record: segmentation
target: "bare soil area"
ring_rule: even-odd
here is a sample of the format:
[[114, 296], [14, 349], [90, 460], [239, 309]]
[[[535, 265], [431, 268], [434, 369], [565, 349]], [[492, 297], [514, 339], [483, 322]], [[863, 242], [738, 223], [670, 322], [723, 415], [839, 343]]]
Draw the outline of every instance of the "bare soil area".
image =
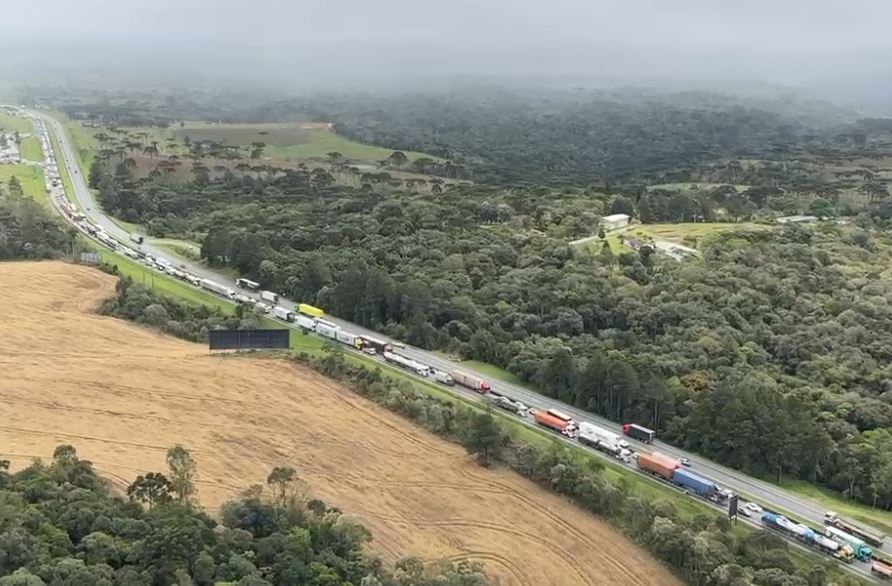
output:
[[501, 585], [545, 586], [594, 585], [680, 585], [668, 570], [605, 523], [510, 472], [481, 470], [460, 448], [439, 439], [311, 371], [280, 361], [209, 355], [205, 347], [163, 336], [131, 324], [92, 313], [101, 300], [113, 294], [115, 279], [96, 270], [59, 263], [0, 263], [0, 453], [19, 467], [36, 457], [49, 458], [56, 444], [70, 443], [103, 474], [123, 488], [139, 473], [165, 469], [164, 452], [177, 442], [187, 446], [198, 461], [200, 500], [210, 511], [251, 485], [261, 483], [274, 465], [294, 465], [311, 493], [359, 519], [374, 533], [373, 549], [388, 560], [410, 553], [426, 560], [470, 558], [485, 562], [488, 573]]

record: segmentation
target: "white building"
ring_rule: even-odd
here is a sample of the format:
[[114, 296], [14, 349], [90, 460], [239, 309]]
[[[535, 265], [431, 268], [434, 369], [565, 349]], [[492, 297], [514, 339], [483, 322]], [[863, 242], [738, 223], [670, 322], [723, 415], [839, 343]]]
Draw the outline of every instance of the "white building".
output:
[[630, 222], [630, 216], [626, 214], [613, 214], [603, 217], [601, 220], [601, 225], [605, 231], [609, 231], [628, 226]]
[[793, 216], [779, 217], [776, 221], [780, 224], [811, 224], [815, 223], [820, 219], [815, 216], [807, 215], [795, 215]]

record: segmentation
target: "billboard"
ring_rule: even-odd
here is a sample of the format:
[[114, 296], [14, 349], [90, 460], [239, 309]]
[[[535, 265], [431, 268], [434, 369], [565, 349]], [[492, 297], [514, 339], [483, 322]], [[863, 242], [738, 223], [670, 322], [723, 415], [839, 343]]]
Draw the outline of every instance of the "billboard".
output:
[[738, 504], [739, 498], [737, 494], [730, 496], [729, 503], [729, 508], [728, 513], [729, 519], [736, 519], [738, 516]]
[[288, 349], [290, 345], [290, 330], [284, 329], [248, 329], [244, 330], [209, 330], [209, 350], [237, 350], [260, 349]]

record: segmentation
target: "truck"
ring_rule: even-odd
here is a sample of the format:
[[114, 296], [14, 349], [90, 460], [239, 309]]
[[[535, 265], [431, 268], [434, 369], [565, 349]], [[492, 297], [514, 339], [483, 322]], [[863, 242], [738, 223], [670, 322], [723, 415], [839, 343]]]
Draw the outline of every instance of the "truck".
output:
[[261, 300], [274, 305], [279, 303], [279, 295], [270, 291], [264, 290], [260, 292], [260, 296]]
[[316, 320], [315, 332], [320, 335], [332, 339], [337, 339], [337, 333], [340, 329], [339, 327], [329, 322], [325, 322], [321, 320]]
[[579, 426], [578, 440], [581, 444], [589, 446], [606, 453], [615, 456], [621, 455], [623, 447], [620, 443], [620, 437], [612, 432], [588, 422], [582, 422]]
[[673, 474], [675, 470], [681, 467], [681, 463], [677, 460], [661, 453], [657, 452], [649, 453], [639, 451], [637, 461], [638, 468], [645, 472], [659, 476], [665, 480], [672, 481]]
[[129, 237], [131, 241], [141, 246], [144, 242], [144, 236], [138, 233], [130, 233]]
[[295, 320], [296, 325], [302, 329], [310, 331], [315, 331], [316, 325], [316, 321], [308, 317], [303, 315], [297, 314]]
[[322, 309], [303, 303], [301, 303], [296, 306], [296, 312], [316, 318], [320, 318], [326, 313]]
[[654, 431], [634, 423], [624, 424], [622, 429], [624, 434], [644, 443], [652, 443], [654, 439], [655, 433]]
[[862, 561], [871, 561], [873, 554], [872, 549], [862, 540], [834, 526], [824, 526], [824, 535], [842, 544], [846, 544], [850, 546], [856, 558]]
[[[237, 293], [234, 298], [235, 302], [241, 304], [254, 304], [254, 300], [250, 297], [246, 295]], [[173, 274], [176, 276], [176, 273]]]
[[855, 557], [852, 548], [846, 544], [840, 544], [805, 525], [793, 522], [782, 515], [768, 511], [761, 516], [761, 522], [767, 528], [782, 534], [820, 552], [850, 563]]
[[275, 306], [272, 311], [273, 316], [283, 321], [290, 322], [294, 320], [294, 314], [286, 308], [281, 306]]
[[[199, 287], [224, 296], [232, 300], [235, 296], [235, 292], [227, 286], [220, 284], [208, 279], [202, 278], [199, 282]], [[157, 262], [160, 262], [160, 258]]]
[[488, 392], [491, 388], [490, 384], [486, 381], [480, 378], [461, 371], [454, 371], [450, 373], [456, 383], [476, 391], [482, 394]]
[[565, 421], [552, 415], [546, 410], [534, 410], [532, 414], [536, 423], [541, 426], [545, 427], [570, 438], [576, 437], [576, 431], [575, 427], [570, 425]]
[[364, 345], [375, 349], [377, 353], [390, 352], [394, 351], [391, 344], [383, 340], [371, 336], [363, 335], [359, 337], [363, 340]]
[[428, 376], [430, 372], [430, 367], [405, 356], [391, 352], [384, 351], [383, 354], [385, 361], [405, 369], [409, 370], [421, 376]]
[[445, 385], [452, 386], [456, 383], [455, 382], [451, 375], [447, 372], [439, 370], [434, 370], [432, 374], [435, 381]]
[[[260, 288], [260, 284], [254, 281], [244, 278], [236, 278], [236, 285], [241, 288], [252, 290], [256, 290]], [[277, 303], [277, 299], [272, 302]]]
[[682, 467], [674, 470], [672, 476], [672, 480], [675, 484], [704, 498], [719, 503], [723, 503], [727, 501], [730, 495], [711, 480], [704, 478]]
[[352, 333], [341, 330], [336, 330], [336, 337], [337, 341], [347, 345], [358, 349], [362, 348], [363, 343], [362, 342], [361, 337]]
[[496, 407], [523, 417], [529, 414], [529, 408], [521, 402], [513, 399], [513, 398], [496, 393], [492, 393], [488, 395], [488, 402]]
[[826, 511], [824, 517], [824, 524], [828, 526], [833, 526], [859, 538], [871, 545], [876, 547], [881, 548], [885, 540], [885, 535], [876, 531], [854, 523], [847, 519], [838, 516], [836, 512], [832, 511]]
[[892, 581], [892, 562], [884, 559], [875, 558], [871, 565], [871, 574], [884, 581]]

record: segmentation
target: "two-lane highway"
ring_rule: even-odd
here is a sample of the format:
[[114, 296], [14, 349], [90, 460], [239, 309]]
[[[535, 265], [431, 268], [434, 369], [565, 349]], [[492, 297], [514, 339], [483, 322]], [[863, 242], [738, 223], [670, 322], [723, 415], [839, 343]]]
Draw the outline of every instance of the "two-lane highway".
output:
[[[720, 485], [768, 507], [788, 512], [818, 527], [822, 526], [825, 508], [817, 503], [771, 484], [748, 476], [742, 473], [661, 442], [655, 442], [654, 448], [674, 457], [690, 459], [695, 470], [704, 474]], [[101, 227], [111, 236], [123, 242], [129, 241], [129, 233], [113, 221], [101, 210], [88, 186], [64, 127], [58, 120], [41, 112], [30, 112], [42, 119], [57, 140], [62, 152], [57, 154], [58, 164], [67, 168], [78, 207], [94, 224]], [[490, 381], [493, 390], [535, 407], [555, 408], [568, 413], [578, 421], [588, 421], [620, 433], [621, 425], [536, 393], [528, 388], [491, 379], [462, 365], [421, 349], [408, 347], [400, 352], [414, 359], [444, 371], [465, 370]], [[156, 246], [147, 239], [141, 248], [147, 253], [157, 257], [165, 257], [194, 274], [237, 289], [232, 279], [194, 261], [179, 258]], [[369, 335], [388, 340], [384, 335], [327, 315], [326, 319], [354, 333]], [[279, 304], [294, 308], [294, 301], [282, 298]], [[881, 549], [892, 555], [892, 544], [887, 544]]]

